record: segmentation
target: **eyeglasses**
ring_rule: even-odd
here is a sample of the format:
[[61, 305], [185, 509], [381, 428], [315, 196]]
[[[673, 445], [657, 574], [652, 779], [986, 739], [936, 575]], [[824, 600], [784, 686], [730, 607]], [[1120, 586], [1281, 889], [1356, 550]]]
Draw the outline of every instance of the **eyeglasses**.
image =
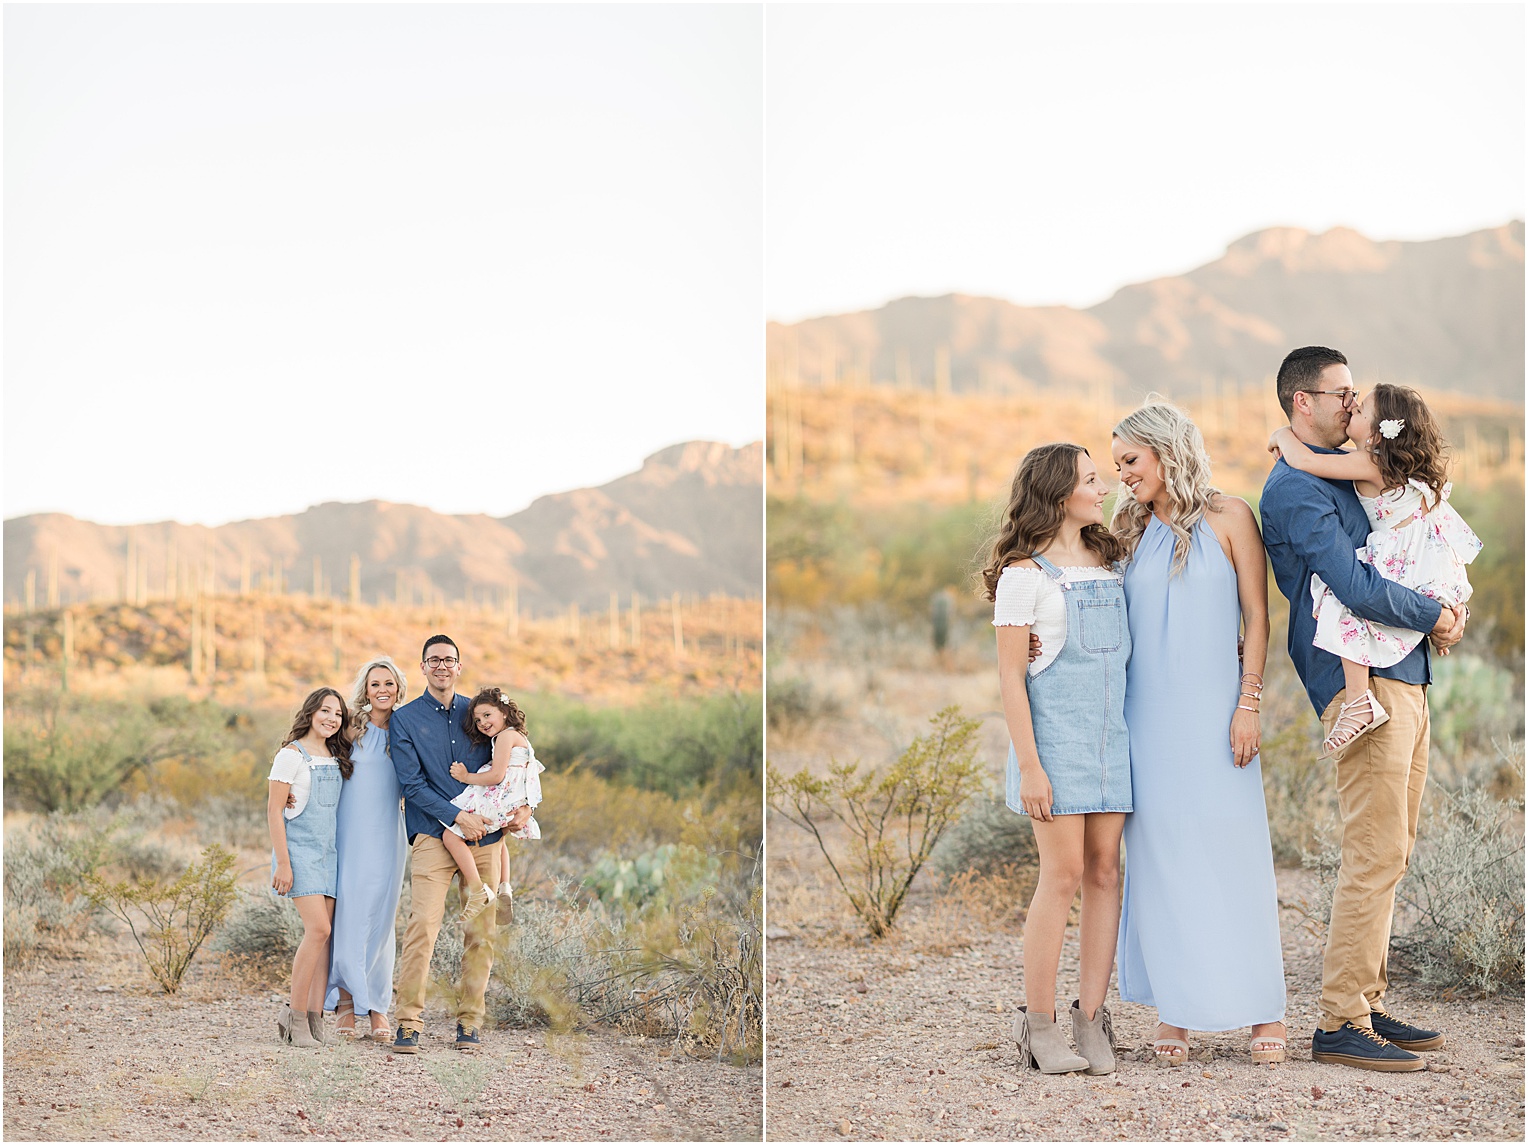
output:
[[1353, 389], [1345, 389], [1336, 391], [1311, 390], [1297, 391], [1312, 394], [1322, 394], [1340, 397], [1342, 408], [1350, 410], [1357, 404], [1360, 396], [1360, 391]]
[[430, 657], [424, 661], [425, 665], [432, 670], [443, 666], [448, 667], [453, 667], [459, 664], [460, 660], [454, 657]]

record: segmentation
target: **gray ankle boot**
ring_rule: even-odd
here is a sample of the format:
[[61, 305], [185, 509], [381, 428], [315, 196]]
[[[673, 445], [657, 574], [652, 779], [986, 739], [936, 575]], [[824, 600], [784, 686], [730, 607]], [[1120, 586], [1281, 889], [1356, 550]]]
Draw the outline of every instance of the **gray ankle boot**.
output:
[[289, 1030], [290, 1038], [290, 1044], [297, 1047], [315, 1047], [320, 1044], [313, 1036], [310, 1026], [309, 1015], [301, 1011], [291, 1010]]
[[1100, 1005], [1091, 1020], [1087, 1019], [1080, 1007], [1080, 1000], [1074, 1000], [1070, 1010], [1073, 1038], [1079, 1052], [1089, 1063], [1087, 1073], [1091, 1075], [1100, 1075], [1114, 1072], [1116, 1065], [1114, 1050], [1115, 1041], [1111, 1015], [1106, 1005]]
[[1066, 1043], [1064, 1035], [1052, 1016], [1043, 1014], [1030, 1014], [1025, 1006], [1021, 1008], [1014, 1022], [1013, 1035], [1018, 1043], [1021, 1068], [1037, 1069], [1044, 1074], [1056, 1074], [1088, 1070], [1090, 1064], [1087, 1059], [1072, 1052]]
[[315, 1041], [319, 1043], [326, 1043], [324, 1020], [324, 1011], [321, 1009], [317, 1011], [311, 1011], [307, 1013], [309, 1030]]

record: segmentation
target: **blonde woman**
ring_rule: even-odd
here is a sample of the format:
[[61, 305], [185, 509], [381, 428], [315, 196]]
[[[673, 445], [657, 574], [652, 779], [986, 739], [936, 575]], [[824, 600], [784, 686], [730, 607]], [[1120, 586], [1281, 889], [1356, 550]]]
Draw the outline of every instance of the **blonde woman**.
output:
[[[1111, 451], [1122, 482], [1110, 527], [1130, 553], [1124, 586], [1132, 649], [1125, 699], [1135, 811], [1124, 824], [1125, 882], [1117, 956], [1120, 998], [1157, 1007], [1160, 1022], [1154, 1043], [1158, 1064], [1176, 1066], [1188, 1061], [1190, 1030], [1219, 1032], [1251, 1026], [1250, 1056], [1254, 1062], [1281, 1062], [1285, 1055], [1285, 995], [1275, 881], [1259, 763], [1261, 690], [1269, 636], [1265, 554], [1251, 506], [1214, 488], [1201, 434], [1184, 413], [1154, 396], [1115, 427]], [[1246, 646], [1238, 661], [1238, 637]]]
[[332, 955], [325, 1006], [336, 1011], [338, 1033], [349, 1037], [355, 1035], [357, 1015], [369, 1013], [370, 1037], [383, 1043], [391, 1040], [389, 1019], [395, 951], [395, 923], [406, 854], [400, 790], [389, 753], [389, 724], [392, 711], [405, 700], [408, 688], [403, 674], [391, 657], [379, 656], [363, 666], [351, 686], [353, 718], [347, 731], [355, 771], [342, 792], [337, 818], [338, 886], [333, 925]]

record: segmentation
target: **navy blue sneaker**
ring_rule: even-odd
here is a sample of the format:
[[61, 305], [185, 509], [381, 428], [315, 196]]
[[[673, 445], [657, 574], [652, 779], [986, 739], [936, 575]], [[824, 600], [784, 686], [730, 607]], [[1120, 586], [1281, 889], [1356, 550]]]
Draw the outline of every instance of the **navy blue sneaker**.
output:
[[414, 1054], [419, 1052], [420, 1035], [418, 1031], [409, 1030], [400, 1025], [391, 1046], [393, 1053]]
[[1409, 1051], [1424, 1051], [1440, 1049], [1445, 1045], [1446, 1037], [1441, 1033], [1425, 1029], [1402, 1021], [1389, 1014], [1381, 1006], [1374, 1006], [1371, 1011], [1371, 1021], [1374, 1031], [1393, 1044]]
[[456, 1036], [454, 1044], [454, 1048], [461, 1051], [474, 1052], [480, 1048], [480, 1040], [479, 1031], [475, 1028], [466, 1028], [459, 1021], [456, 1026]]
[[1364, 1069], [1389, 1072], [1406, 1072], [1423, 1070], [1426, 1064], [1420, 1057], [1398, 1047], [1370, 1029], [1346, 1021], [1338, 1031], [1328, 1032], [1317, 1029], [1312, 1038], [1312, 1059], [1317, 1062], [1346, 1065]]

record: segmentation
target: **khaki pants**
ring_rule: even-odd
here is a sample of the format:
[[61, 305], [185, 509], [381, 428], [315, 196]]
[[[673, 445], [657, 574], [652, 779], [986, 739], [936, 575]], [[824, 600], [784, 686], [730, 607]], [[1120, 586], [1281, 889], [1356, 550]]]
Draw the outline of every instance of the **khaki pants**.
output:
[[[1341, 857], [1324, 959], [1320, 1026], [1327, 1032], [1338, 1030], [1345, 1021], [1368, 1028], [1371, 1004], [1383, 999], [1387, 984], [1387, 961], [1396, 887], [1407, 868], [1413, 850], [1428, 763], [1430, 725], [1425, 687], [1373, 676], [1370, 688], [1391, 717], [1386, 724], [1362, 736], [1334, 756], [1342, 830]], [[1345, 696], [1341, 691], [1320, 717], [1324, 729], [1329, 735]]]
[[[440, 839], [420, 833], [412, 846], [411, 907], [396, 978], [398, 1026], [420, 1032], [431, 959], [442, 922], [446, 896], [453, 879], [461, 877], [456, 865]], [[465, 931], [457, 1019], [467, 1029], [481, 1029], [485, 1015], [485, 991], [493, 960], [493, 938], [496, 931], [495, 909], [489, 908], [477, 916]], [[500, 883], [500, 843], [472, 849], [481, 881], [492, 889]]]

